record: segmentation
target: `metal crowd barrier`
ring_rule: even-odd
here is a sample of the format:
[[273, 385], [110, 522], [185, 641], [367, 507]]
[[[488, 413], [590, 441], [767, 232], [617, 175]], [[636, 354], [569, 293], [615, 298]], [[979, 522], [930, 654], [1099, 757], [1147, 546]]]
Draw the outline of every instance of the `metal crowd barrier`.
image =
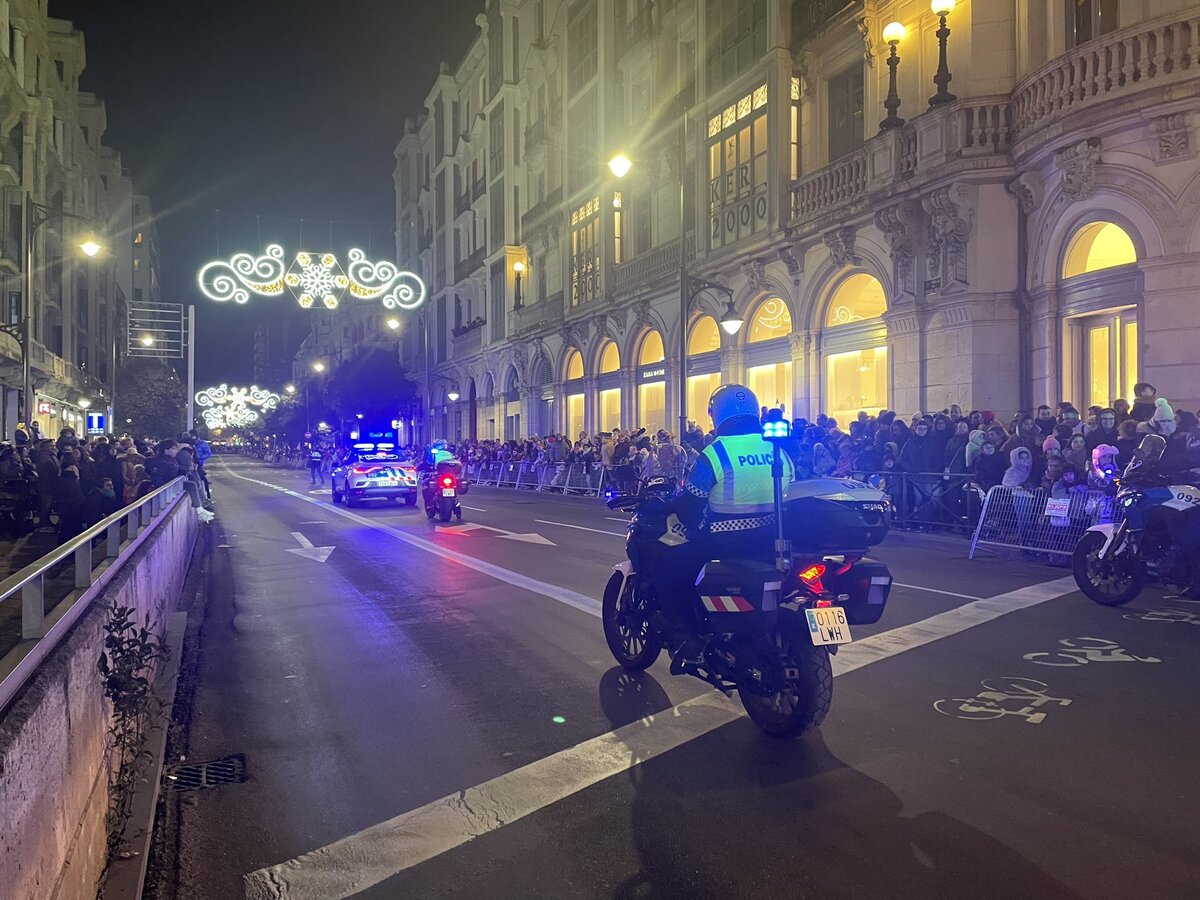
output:
[[508, 487], [519, 490], [588, 496], [599, 496], [607, 482], [606, 470], [599, 464], [548, 462], [492, 462], [468, 463], [464, 470], [472, 482], [485, 486]]
[[1046, 491], [996, 486], [987, 492], [979, 522], [974, 533], [969, 558], [974, 558], [976, 550], [981, 545], [1069, 555], [1087, 529], [1093, 525], [1120, 520], [1120, 512], [1112, 497], [1100, 491], [1075, 492], [1065, 499], [1054, 501]]
[[886, 493], [891, 501], [893, 526], [903, 529], [922, 528], [957, 531], [965, 536], [973, 531], [979, 518], [985, 493], [970, 474], [918, 473], [890, 470], [881, 472], [853, 472], [852, 477], [871, 484]]
[[[76, 537], [0, 582], [0, 657], [0, 709], [5, 706], [86, 609], [93, 597], [107, 584], [123, 563], [139, 548], [149, 534], [179, 502], [190, 502], [181, 477], [177, 478], [94, 525]], [[73, 579], [64, 586], [60, 577], [67, 565], [72, 567]], [[59, 597], [52, 594], [57, 588], [63, 592]], [[19, 618], [19, 635], [15, 627]]]

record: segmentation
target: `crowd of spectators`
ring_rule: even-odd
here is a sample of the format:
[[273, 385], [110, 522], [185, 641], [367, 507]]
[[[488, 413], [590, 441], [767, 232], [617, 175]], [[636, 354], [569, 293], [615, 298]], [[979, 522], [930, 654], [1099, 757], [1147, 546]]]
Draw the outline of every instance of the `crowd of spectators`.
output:
[[193, 431], [181, 435], [179, 440], [134, 439], [131, 435], [82, 437], [71, 427], [63, 427], [57, 440], [42, 436], [35, 421], [28, 431], [18, 429], [13, 441], [0, 442], [0, 498], [4, 499], [11, 521], [22, 527], [26, 522], [41, 531], [57, 533], [59, 545], [157, 488], [182, 475], [194, 508], [211, 507], [211, 487], [203, 465], [212, 454], [209, 445]]

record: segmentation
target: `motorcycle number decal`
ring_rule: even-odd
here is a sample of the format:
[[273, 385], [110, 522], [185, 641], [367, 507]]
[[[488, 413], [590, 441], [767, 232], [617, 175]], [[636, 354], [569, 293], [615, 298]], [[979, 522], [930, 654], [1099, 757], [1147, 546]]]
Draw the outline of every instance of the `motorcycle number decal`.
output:
[[1169, 488], [1174, 496], [1162, 505], [1167, 507], [1184, 510], [1200, 506], [1200, 489], [1189, 486], [1182, 486], [1176, 485]]

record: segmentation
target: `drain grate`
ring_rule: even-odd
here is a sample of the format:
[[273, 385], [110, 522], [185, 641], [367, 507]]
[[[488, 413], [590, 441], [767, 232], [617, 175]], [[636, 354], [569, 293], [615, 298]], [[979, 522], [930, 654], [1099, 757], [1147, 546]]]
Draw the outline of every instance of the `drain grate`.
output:
[[169, 767], [164, 773], [164, 789], [176, 791], [199, 790], [227, 784], [244, 783], [247, 778], [244, 754], [236, 754], [208, 762]]

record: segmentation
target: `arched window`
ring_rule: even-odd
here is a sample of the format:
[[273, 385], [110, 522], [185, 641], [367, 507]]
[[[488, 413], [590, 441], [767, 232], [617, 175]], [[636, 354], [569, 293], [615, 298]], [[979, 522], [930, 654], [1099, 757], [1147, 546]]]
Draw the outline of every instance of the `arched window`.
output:
[[704, 316], [695, 323], [687, 347], [689, 356], [706, 353], [720, 349], [720, 335], [717, 323], [712, 316]]
[[1131, 238], [1123, 228], [1110, 222], [1093, 222], [1079, 229], [1070, 240], [1064, 257], [1062, 277], [1069, 278], [1109, 268], [1137, 263], [1137, 251]]
[[609, 341], [603, 348], [600, 359], [600, 373], [605, 374], [616, 372], [620, 369], [620, 359], [619, 350], [615, 342]]
[[648, 365], [661, 362], [665, 359], [664, 347], [662, 338], [658, 331], [651, 330], [642, 342], [639, 357], [639, 365]]
[[886, 311], [887, 307], [885, 294], [882, 284], [870, 274], [858, 273], [847, 278], [837, 289], [830, 303], [825, 322], [826, 327], [834, 327], [881, 317]]
[[566, 380], [570, 381], [582, 378], [584, 373], [582, 357], [578, 350], [572, 349], [569, 353], [565, 366]]
[[792, 323], [790, 313], [786, 304], [779, 298], [768, 298], [759, 305], [752, 317], [747, 342], [752, 343], [784, 337], [790, 334], [792, 330]]

